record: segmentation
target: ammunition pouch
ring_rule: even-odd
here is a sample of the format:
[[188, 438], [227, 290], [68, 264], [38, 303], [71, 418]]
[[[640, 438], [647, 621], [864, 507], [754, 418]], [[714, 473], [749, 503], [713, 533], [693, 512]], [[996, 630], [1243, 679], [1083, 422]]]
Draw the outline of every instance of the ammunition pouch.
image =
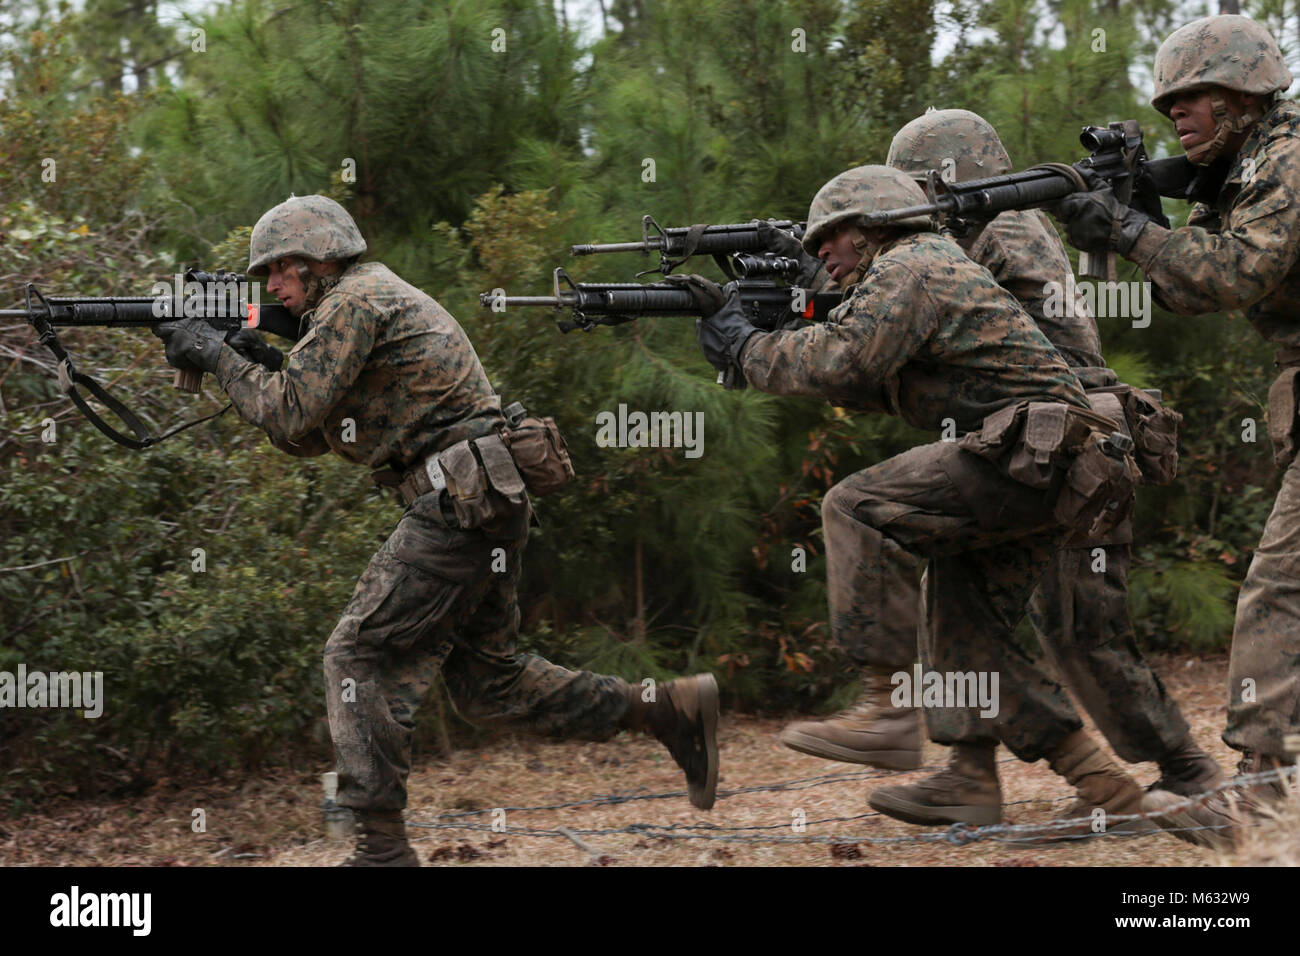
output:
[[575, 476], [565, 440], [552, 418], [527, 417], [522, 405], [514, 403], [504, 410], [507, 425], [496, 433], [455, 443], [404, 472], [388, 466], [372, 472], [372, 478], [381, 486], [396, 488], [405, 505], [430, 492], [440, 492], [443, 515], [465, 530], [484, 527], [497, 518], [527, 502], [527, 492], [540, 496], [554, 492]]
[[576, 476], [565, 440], [552, 418], [514, 417], [500, 435], [529, 493], [539, 496], [550, 495]]
[[1300, 372], [1300, 356], [1294, 348], [1280, 349], [1275, 363], [1283, 369], [1270, 387], [1268, 399], [1268, 430], [1272, 445], [1275, 464], [1281, 467], [1287, 466], [1295, 457], [1298, 445], [1296, 432], [1297, 418], [1297, 399], [1296, 380]]
[[495, 433], [480, 438], [463, 440], [430, 457], [404, 474], [389, 467], [372, 472], [372, 477], [380, 486], [395, 487], [407, 506], [421, 496], [433, 492], [445, 494], [444, 505], [449, 505], [458, 526], [464, 530], [484, 527], [496, 518], [526, 503], [525, 484], [501, 436]]
[[1112, 402], [1117, 402], [1128, 432], [1134, 443], [1133, 456], [1141, 474], [1141, 484], [1159, 486], [1171, 484], [1177, 473], [1178, 461], [1177, 434], [1182, 415], [1165, 407], [1154, 394], [1128, 385], [1120, 385], [1088, 390], [1087, 395], [1095, 410], [1115, 418]]
[[1094, 430], [1089, 433], [1082, 448], [1074, 456], [1056, 500], [1054, 516], [1062, 525], [1086, 531], [1089, 537], [1104, 535], [1127, 517], [1131, 511], [1135, 495], [1135, 488], [1141, 479], [1141, 474], [1131, 455], [1118, 448], [1113, 437]]
[[1053, 516], [1060, 525], [1095, 536], [1104, 534], [1129, 515], [1140, 474], [1126, 448], [1130, 442], [1113, 420], [1095, 412], [1060, 403], [1026, 401], [1005, 407], [987, 418], [979, 431], [966, 434], [958, 442], [959, 447], [992, 461], [1010, 478], [1032, 489], [1057, 488]]

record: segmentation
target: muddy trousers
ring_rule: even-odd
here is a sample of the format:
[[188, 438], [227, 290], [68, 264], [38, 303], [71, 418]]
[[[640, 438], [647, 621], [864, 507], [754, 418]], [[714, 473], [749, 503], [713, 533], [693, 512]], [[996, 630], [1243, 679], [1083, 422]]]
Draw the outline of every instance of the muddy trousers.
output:
[[[1130, 762], [1159, 761], [1186, 739], [1189, 729], [1179, 709], [1137, 647], [1126, 603], [1131, 550], [1127, 543], [1091, 544], [1058, 549], [1049, 561], [1026, 607], [1045, 656], [1121, 757]], [[941, 670], [925, 651], [929, 637], [921, 627], [921, 586], [917, 578], [924, 561], [896, 541], [859, 522], [853, 509], [859, 497], [879, 496], [885, 488], [864, 488], [858, 480], [872, 474], [870, 468], [832, 490], [823, 509], [833, 635], [840, 648], [857, 664], [909, 670], [917, 655], [919, 635], [924, 671]], [[931, 738], [942, 743], [981, 743], [995, 739], [990, 727], [975, 714], [946, 709], [925, 712]], [[1060, 726], [1049, 720], [1043, 724], [1045, 735]], [[1030, 749], [1043, 750], [1046, 738]], [[855, 561], [855, 555], [868, 555], [867, 561]]]
[[1271, 757], [1286, 757], [1283, 736], [1300, 732], [1300, 457], [1295, 458], [1284, 472], [1273, 510], [1266, 522], [1261, 541], [1252, 559], [1237, 604], [1228, 679], [1228, 718], [1223, 740], [1236, 750], [1251, 750]]
[[[1030, 488], [1006, 477], [990, 462], [944, 441], [913, 449], [848, 477], [830, 490], [823, 503], [832, 635], [862, 663], [909, 669], [917, 650], [917, 573], [929, 561], [922, 634], [928, 668], [947, 673], [997, 674], [996, 713], [982, 718], [963, 705], [933, 708], [935, 714], [960, 714], [978, 724], [973, 732], [1004, 743], [1027, 762], [1043, 758], [1082, 723], [1061, 687], [1040, 670], [1017, 645], [1012, 635], [1033, 590], [1067, 533], [1052, 518], [1053, 493]], [[938, 743], [957, 743], [941, 720], [936, 728], [927, 709], [932, 738]]]
[[[1187, 739], [1190, 732], [1178, 706], [1138, 649], [1127, 610], [1127, 576], [1131, 551], [1128, 545], [1111, 544], [1095, 555], [1093, 547], [1060, 549], [1049, 565], [1026, 608], [1045, 656], [1123, 760], [1160, 762]], [[926, 713], [927, 729], [935, 742], [992, 742], [995, 738], [973, 712], [950, 709]], [[922, 628], [920, 641], [924, 668], [934, 667], [930, 657], [931, 642]]]
[[600, 741], [612, 737], [627, 706], [627, 684], [619, 678], [569, 670], [515, 650], [519, 619], [516, 592], [530, 514], [527, 504], [510, 508], [483, 529], [461, 530], [432, 493], [415, 500], [362, 575], [347, 606], [326, 645], [324, 664], [328, 715], [339, 775], [339, 804], [359, 809], [387, 810], [404, 808], [415, 712], [440, 670], [457, 712], [473, 724], [505, 727], [538, 735]]
[[1121, 758], [1129, 762], [1160, 761], [1184, 742], [1191, 732], [1179, 708], [1138, 648], [1127, 605], [1131, 547], [1129, 543], [1063, 548], [1051, 563], [1030, 600], [1027, 610], [1045, 657]]

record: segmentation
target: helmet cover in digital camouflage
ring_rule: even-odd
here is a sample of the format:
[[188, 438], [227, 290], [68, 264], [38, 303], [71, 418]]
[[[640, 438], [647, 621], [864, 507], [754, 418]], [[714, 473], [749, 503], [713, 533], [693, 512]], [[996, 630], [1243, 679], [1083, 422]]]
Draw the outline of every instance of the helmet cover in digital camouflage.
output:
[[325, 196], [311, 195], [302, 197], [293, 197], [267, 211], [254, 226], [250, 240], [250, 258], [248, 275], [258, 277], [267, 275], [271, 263], [281, 258], [292, 256], [322, 261], [347, 259], [366, 251], [367, 245], [351, 215], [337, 202]]
[[[897, 169], [878, 165], [864, 165], [843, 172], [824, 185], [815, 196], [809, 210], [806, 231], [802, 241], [804, 250], [813, 256], [833, 231], [843, 224], [859, 225], [864, 216], [870, 213], [925, 204], [928, 199], [921, 189], [908, 175]], [[930, 229], [928, 217], [915, 217], [890, 223], [889, 227], [918, 230]]]
[[1196, 20], [1175, 31], [1161, 45], [1155, 57], [1153, 107], [1168, 116], [1175, 95], [1215, 85], [1244, 93], [1267, 94], [1288, 89], [1293, 80], [1276, 40], [1266, 28], [1255, 20], [1239, 15], [1219, 15]]
[[931, 110], [899, 129], [891, 143], [886, 164], [903, 171], [923, 182], [928, 170], [936, 170], [945, 182], [963, 182], [1008, 173], [1012, 167], [1011, 161], [995, 129], [978, 114], [964, 109]]

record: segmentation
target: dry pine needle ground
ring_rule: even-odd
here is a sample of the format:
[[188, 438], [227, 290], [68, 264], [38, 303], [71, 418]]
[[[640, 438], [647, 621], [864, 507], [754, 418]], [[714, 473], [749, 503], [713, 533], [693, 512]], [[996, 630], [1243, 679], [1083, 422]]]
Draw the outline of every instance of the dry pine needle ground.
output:
[[[1240, 855], [1230, 858], [1192, 847], [1164, 834], [1134, 838], [1111, 837], [1038, 849], [987, 841], [962, 846], [939, 843], [894, 845], [754, 844], [708, 840], [672, 840], [639, 833], [578, 834], [586, 849], [561, 836], [528, 836], [511, 828], [608, 830], [640, 823], [776, 828], [759, 832], [791, 836], [796, 810], [808, 821], [806, 835], [887, 838], [933, 832], [878, 815], [819, 825], [818, 819], [867, 815], [866, 794], [876, 785], [920, 779], [921, 771], [831, 782], [803, 790], [744, 793], [719, 799], [712, 812], [697, 811], [682, 797], [544, 811], [506, 811], [505, 832], [409, 828], [422, 863], [451, 866], [989, 866], [1206, 866], [1228, 863], [1295, 865], [1300, 861], [1300, 809], [1293, 807], [1251, 836]], [[237, 784], [186, 788], [165, 780], [146, 796], [114, 803], [69, 803], [49, 812], [0, 821], [0, 865], [120, 865], [323, 866], [338, 863], [350, 850], [349, 842], [324, 840], [317, 775], [282, 771], [247, 777]], [[436, 822], [439, 813], [560, 803], [615, 793], [659, 793], [683, 789], [681, 774], [663, 749], [652, 740], [624, 735], [607, 744], [565, 743], [505, 735], [484, 748], [418, 766], [410, 776], [409, 821]], [[870, 768], [823, 761], [787, 750], [775, 741], [783, 720], [723, 716], [719, 792], [828, 774], [863, 772]], [[1160, 656], [1152, 662], [1183, 709], [1195, 736], [1231, 773], [1236, 755], [1221, 742], [1225, 656], [1204, 659]], [[1044, 762], [1026, 766], [1001, 749], [999, 766], [1008, 823], [1042, 823], [1071, 796]], [[1159, 776], [1153, 764], [1131, 768], [1143, 785]], [[926, 765], [942, 763], [947, 750], [927, 743]], [[206, 833], [192, 832], [195, 808], [204, 809]], [[459, 821], [490, 825], [493, 816], [487, 813]]]

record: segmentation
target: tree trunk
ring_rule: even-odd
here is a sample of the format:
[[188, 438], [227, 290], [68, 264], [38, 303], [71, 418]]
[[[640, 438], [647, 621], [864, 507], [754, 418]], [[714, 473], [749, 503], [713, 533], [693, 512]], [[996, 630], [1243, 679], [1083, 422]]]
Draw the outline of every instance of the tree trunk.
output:
[[642, 538], [638, 535], [635, 541], [635, 570], [636, 614], [633, 625], [633, 641], [638, 644], [643, 644], [646, 636], [643, 569], [642, 556]]

